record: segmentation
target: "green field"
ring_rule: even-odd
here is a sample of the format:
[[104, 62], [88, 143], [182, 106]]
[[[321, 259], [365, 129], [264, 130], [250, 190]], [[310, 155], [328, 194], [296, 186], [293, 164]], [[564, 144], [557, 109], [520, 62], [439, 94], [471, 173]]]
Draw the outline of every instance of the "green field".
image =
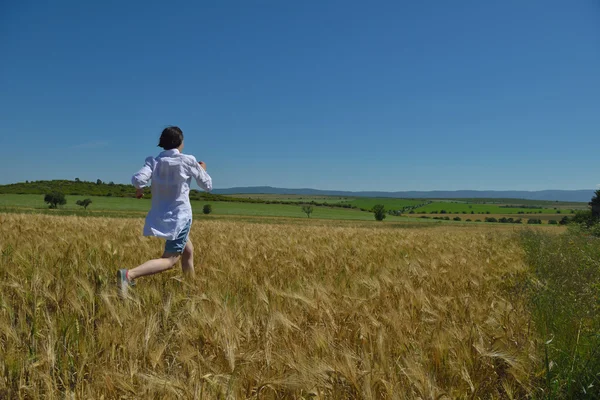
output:
[[[66, 195], [67, 204], [56, 210], [50, 210], [43, 200], [44, 195], [24, 194], [0, 194], [0, 212], [19, 212], [90, 216], [117, 217], [143, 217], [151, 207], [150, 199], [141, 199], [101, 196], [84, 196]], [[416, 209], [415, 214], [409, 214], [405, 211], [401, 217], [387, 215], [384, 223], [470, 223], [469, 218], [475, 223], [476, 219], [482, 220], [486, 217], [512, 216], [523, 219], [523, 224], [530, 218], [540, 219], [546, 222], [551, 219], [560, 220], [564, 215], [571, 216], [571, 211], [566, 209], [558, 210], [546, 208], [542, 209], [522, 208], [507, 208], [489, 204], [473, 204], [454, 201], [436, 201]], [[205, 204], [210, 204], [212, 208], [211, 218], [243, 217], [248, 218], [282, 218], [307, 219], [300, 206], [295, 204], [277, 204], [219, 201], [199, 201], [191, 200], [194, 215], [203, 216], [202, 209]], [[360, 208], [370, 209], [376, 204], [384, 204], [386, 209], [395, 210], [424, 204], [427, 200], [383, 198], [362, 198], [348, 199], [336, 198], [349, 203], [358, 208], [351, 209], [338, 207], [314, 206], [310, 220], [373, 221], [374, 217], [371, 212], [361, 211]], [[89, 198], [93, 201], [87, 211], [76, 204], [77, 200]], [[450, 221], [441, 221], [432, 217], [449, 217]], [[419, 218], [421, 213], [425, 213], [430, 219]], [[457, 214], [462, 221], [452, 221]], [[439, 214], [431, 214], [435, 210]], [[519, 210], [526, 214], [518, 214]], [[321, 198], [320, 203], [327, 199]], [[440, 214], [443, 209], [446, 214]]]
[[448, 213], [461, 213], [465, 212], [469, 214], [472, 212], [476, 214], [485, 214], [489, 212], [491, 214], [517, 214], [520, 212], [527, 214], [559, 214], [558, 211], [563, 214], [567, 214], [571, 211], [567, 209], [556, 210], [552, 208], [525, 208], [513, 206], [507, 207], [501, 207], [500, 205], [486, 204], [475, 204], [452, 202], [436, 202], [417, 208], [414, 212], [421, 213], [430, 213], [435, 211], [440, 212], [444, 210]]
[[[520, 212], [526, 214], [560, 214], [569, 214], [572, 209], [577, 209], [586, 208], [581, 205], [568, 207], [561, 204], [556, 206], [557, 209], [549, 208], [546, 202], [538, 204], [531, 202], [527, 204], [510, 203], [498, 202], [494, 204], [484, 203], [478, 203], [456, 200], [433, 200], [411, 199], [381, 198], [356, 198], [354, 199], [341, 202], [348, 203], [359, 208], [370, 209], [376, 204], [383, 204], [387, 209], [396, 210], [400, 210], [406, 207], [414, 207], [431, 201], [431, 203], [414, 209], [415, 213], [430, 213], [434, 211], [440, 212], [444, 210], [449, 214], [460, 214], [473, 212], [475, 214], [517, 214]], [[517, 207], [520, 205], [526, 205], [530, 207]], [[537, 206], [541, 208], [531, 208]]]
[[[348, 204], [359, 209], [371, 210], [375, 204], [383, 204], [387, 210], [401, 210], [407, 207], [415, 207], [413, 212], [430, 214], [432, 212], [445, 210], [449, 214], [498, 214], [537, 214], [552, 215], [569, 214], [573, 211], [587, 209], [587, 203], [561, 202], [543, 201], [516, 199], [413, 199], [387, 198], [347, 197], [325, 196], [291, 195], [238, 194], [230, 197], [251, 199], [255, 200], [305, 203], [313, 202], [335, 204]], [[409, 212], [405, 209], [404, 213]]]
[[293, 194], [286, 195], [280, 194], [235, 194], [233, 195], [222, 195], [225, 197], [240, 199], [260, 200], [267, 201], [279, 201], [283, 202], [306, 203], [315, 202], [322, 203], [324, 202], [334, 204], [354, 199], [348, 197], [326, 196], [299, 195]]
[[499, 198], [495, 199], [491, 198], [465, 198], [461, 199], [450, 199], [447, 201], [461, 202], [475, 204], [485, 204], [508, 205], [537, 206], [548, 208], [564, 208], [585, 209], [588, 203], [584, 202], [568, 202], [560, 201], [538, 200], [514, 199], [506, 198], [508, 199]]
[[413, 199], [384, 198], [383, 198], [356, 198], [349, 200], [342, 202], [344, 203], [348, 203], [356, 207], [370, 210], [374, 205], [379, 204], [383, 204], [386, 209], [394, 210], [398, 210], [410, 206], [416, 206], [427, 202], [427, 200]]
[[[251, 203], [191, 201], [194, 214], [202, 214], [202, 209], [205, 204], [211, 204], [213, 210], [211, 215], [224, 216], [233, 215], [300, 218], [307, 218], [299, 206], [287, 204], [273, 204]], [[150, 200], [142, 199], [90, 196], [66, 196], [67, 204], [60, 207], [60, 211], [83, 211], [82, 207], [76, 205], [76, 201], [89, 198], [93, 201], [88, 210], [91, 213], [102, 211], [137, 212], [147, 212], [151, 204]], [[43, 195], [0, 194], [0, 208], [21, 209], [47, 210], [48, 206], [43, 201]], [[325, 219], [358, 220], [373, 220], [373, 213], [350, 209], [322, 207], [315, 207], [310, 218]], [[388, 216], [385, 221], [405, 221], [403, 218]]]

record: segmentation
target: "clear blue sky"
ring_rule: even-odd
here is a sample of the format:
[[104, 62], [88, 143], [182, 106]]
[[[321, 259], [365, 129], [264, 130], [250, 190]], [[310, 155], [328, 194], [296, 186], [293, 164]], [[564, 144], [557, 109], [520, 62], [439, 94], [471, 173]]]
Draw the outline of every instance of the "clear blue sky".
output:
[[247, 0], [233, 1], [0, 1], [0, 183], [59, 178], [127, 182], [148, 155], [157, 154], [156, 143], [163, 127], [172, 123], [183, 128], [187, 152], [206, 162], [217, 188], [263, 185], [347, 190], [564, 189], [592, 189], [600, 180], [600, 0], [409, 1]]

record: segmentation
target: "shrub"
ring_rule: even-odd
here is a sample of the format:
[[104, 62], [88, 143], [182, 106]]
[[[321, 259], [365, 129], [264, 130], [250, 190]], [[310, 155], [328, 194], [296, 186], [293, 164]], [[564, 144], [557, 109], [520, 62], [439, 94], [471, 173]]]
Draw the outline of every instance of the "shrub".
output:
[[564, 216], [559, 222], [560, 225], [566, 225], [570, 222], [570, 218], [568, 216]]
[[453, 220], [456, 221], [461, 221], [461, 218], [457, 216], [458, 217], [454, 217]]
[[306, 215], [307, 213], [307, 217], [310, 218], [310, 215], [313, 211], [313, 207], [310, 205], [304, 205], [302, 206], [302, 210]]
[[558, 221], [554, 220], [550, 220], [549, 219], [548, 224], [553, 225], [557, 225], [558, 223]]
[[205, 204], [203, 207], [203, 213], [207, 215], [211, 213], [212, 211], [212, 205], [210, 204]]
[[383, 221], [386, 217], [385, 210], [385, 206], [381, 204], [376, 204], [378, 205], [373, 206], [373, 210], [374, 216], [377, 221]]
[[75, 203], [78, 205], [84, 207], [84, 209], [88, 209], [87, 208], [92, 202], [92, 200], [88, 198], [87, 198], [83, 200], [79, 200]]
[[585, 210], [587, 211], [582, 211], [576, 212], [575, 216], [570, 220], [576, 224], [583, 225], [587, 227], [589, 227], [593, 225], [597, 222], [595, 218], [594, 218], [591, 210]]
[[46, 194], [43, 201], [49, 204], [49, 208], [54, 209], [58, 207], [58, 205], [65, 205], [67, 202], [63, 193], [59, 192], [53, 192]]
[[494, 217], [486, 217], [485, 220], [485, 222], [494, 223], [499, 221]]

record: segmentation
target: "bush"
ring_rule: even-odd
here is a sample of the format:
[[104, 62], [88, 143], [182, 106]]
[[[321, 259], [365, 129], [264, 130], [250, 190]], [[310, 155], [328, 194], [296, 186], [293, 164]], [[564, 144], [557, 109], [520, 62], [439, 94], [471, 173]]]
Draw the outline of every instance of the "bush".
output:
[[560, 225], [566, 225], [570, 222], [570, 218], [568, 216], [564, 216], [559, 222]]
[[454, 217], [453, 220], [456, 221], [461, 221], [461, 218], [457, 216], [458, 217]]
[[212, 211], [212, 206], [209, 204], [205, 204], [203, 207], [203, 213], [207, 215], [211, 213]]
[[499, 221], [494, 217], [486, 217], [485, 220], [485, 222], [494, 223]]
[[528, 219], [527, 224], [542, 224], [542, 221], [539, 219]]
[[548, 224], [553, 225], [557, 225], [558, 223], [558, 221], [554, 220], [550, 220], [549, 219]]
[[572, 218], [572, 222], [576, 224], [582, 224], [588, 226], [592, 226], [595, 222], [595, 220], [590, 209], [585, 211], [582, 211], [576, 212], [575, 216]]
[[301, 208], [304, 213], [307, 214], [307, 217], [310, 218], [310, 215], [313, 211], [313, 207], [310, 205], [303, 205]]
[[84, 209], [88, 209], [87, 208], [92, 202], [92, 200], [88, 198], [83, 200], [79, 200], [75, 203], [78, 205], [84, 207]]
[[49, 204], [49, 208], [54, 209], [55, 209], [60, 205], [65, 205], [67, 202], [63, 193], [59, 192], [53, 192], [46, 194], [43, 201]]
[[375, 218], [378, 221], [382, 221], [386, 218], [385, 207], [385, 206], [381, 204], [376, 204], [378, 205], [373, 206], [373, 210]]

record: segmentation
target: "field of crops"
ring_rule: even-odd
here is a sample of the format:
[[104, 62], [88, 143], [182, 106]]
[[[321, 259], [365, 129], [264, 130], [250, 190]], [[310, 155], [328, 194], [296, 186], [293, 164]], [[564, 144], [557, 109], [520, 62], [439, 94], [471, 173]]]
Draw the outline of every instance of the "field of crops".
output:
[[183, 281], [179, 270], [139, 280], [128, 302], [117, 297], [113, 279], [117, 268], [131, 267], [161, 253], [159, 240], [140, 237], [143, 220], [0, 214], [0, 251], [2, 259], [0, 295], [0, 398], [102, 398], [291, 398], [397, 398], [520, 397], [530, 392], [536, 353], [528, 324], [529, 316], [520, 299], [506, 294], [507, 278], [524, 270], [523, 253], [511, 230], [441, 226], [425, 229], [388, 229], [329, 226], [253, 224], [233, 221], [196, 221], [190, 234], [196, 249], [196, 280]]

